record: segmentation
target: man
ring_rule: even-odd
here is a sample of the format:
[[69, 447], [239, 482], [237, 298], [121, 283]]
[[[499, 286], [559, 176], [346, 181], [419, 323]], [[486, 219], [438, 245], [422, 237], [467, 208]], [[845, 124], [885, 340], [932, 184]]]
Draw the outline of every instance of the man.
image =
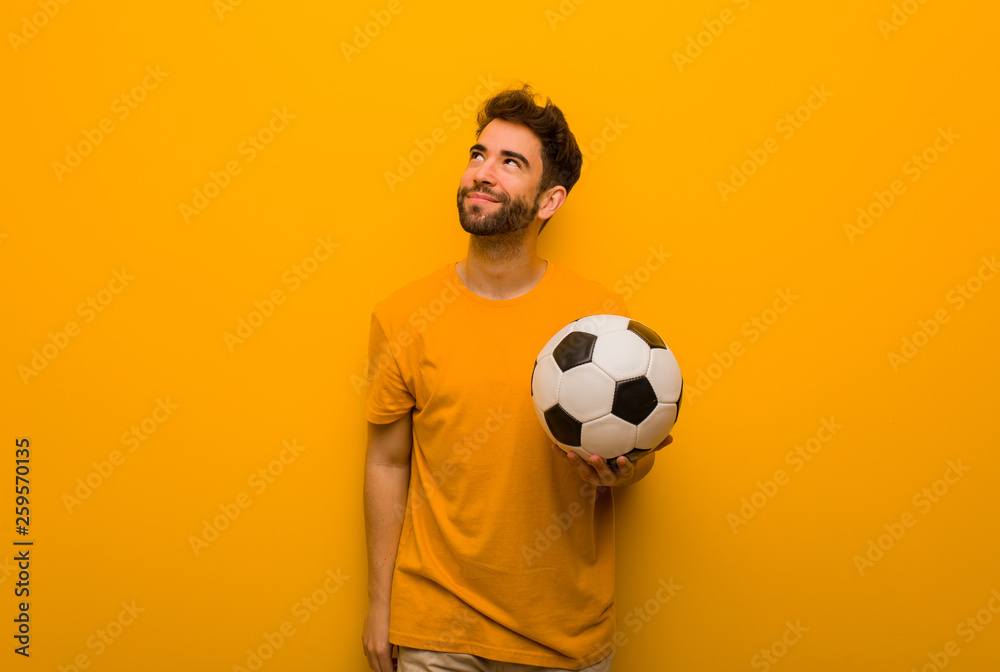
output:
[[653, 465], [653, 451], [634, 463], [621, 456], [614, 470], [596, 455], [589, 462], [555, 447], [544, 433], [533, 408], [528, 384], [536, 354], [558, 329], [587, 314], [627, 314], [615, 294], [536, 254], [537, 235], [559, 209], [581, 173], [582, 155], [561, 111], [549, 101], [539, 106], [529, 86], [501, 92], [484, 103], [457, 197], [460, 224], [470, 235], [467, 257], [399, 290], [373, 309], [370, 338], [370, 383], [365, 407], [369, 431], [364, 494], [369, 563], [369, 609], [363, 632], [364, 653], [375, 672], [393, 670], [392, 645], [399, 646], [399, 670], [493, 670], [503, 660], [506, 670], [584, 669], [589, 672], [608, 671], [615, 629], [613, 512], [611, 488], [639, 481]]

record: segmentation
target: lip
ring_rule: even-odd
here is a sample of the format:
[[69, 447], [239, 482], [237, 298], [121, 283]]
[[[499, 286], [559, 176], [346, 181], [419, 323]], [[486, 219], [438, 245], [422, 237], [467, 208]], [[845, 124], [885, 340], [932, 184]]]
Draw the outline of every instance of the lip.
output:
[[476, 192], [478, 193], [471, 193], [467, 195], [467, 199], [471, 201], [477, 202], [488, 203], [495, 203], [500, 202], [496, 199], [494, 199], [484, 194]]

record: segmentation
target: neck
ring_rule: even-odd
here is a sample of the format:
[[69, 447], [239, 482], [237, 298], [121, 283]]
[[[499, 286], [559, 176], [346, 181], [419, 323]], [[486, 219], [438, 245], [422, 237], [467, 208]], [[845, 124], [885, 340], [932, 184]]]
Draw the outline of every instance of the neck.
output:
[[481, 264], [493, 266], [502, 266], [508, 264], [517, 264], [534, 255], [534, 247], [527, 244], [528, 229], [522, 229], [505, 234], [485, 236], [470, 235], [468, 250], [469, 258], [475, 257]]
[[481, 236], [471, 235], [466, 259], [456, 263], [456, 269], [463, 284], [476, 294], [485, 298], [498, 300], [514, 298], [530, 291], [542, 278], [547, 267], [547, 261], [537, 256], [535, 241], [538, 235], [531, 235], [528, 228], [499, 236]]

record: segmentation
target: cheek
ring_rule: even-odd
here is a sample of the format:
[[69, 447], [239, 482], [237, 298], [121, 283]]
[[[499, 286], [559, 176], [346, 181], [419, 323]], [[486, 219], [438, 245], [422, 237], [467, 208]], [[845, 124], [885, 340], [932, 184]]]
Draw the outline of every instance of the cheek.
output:
[[530, 204], [533, 199], [533, 191], [521, 183], [511, 184], [506, 190], [512, 200], [521, 200]]
[[514, 175], [502, 175], [497, 177], [496, 184], [496, 188], [501, 190], [512, 197], [523, 196], [526, 192], [526, 186], [523, 180]]

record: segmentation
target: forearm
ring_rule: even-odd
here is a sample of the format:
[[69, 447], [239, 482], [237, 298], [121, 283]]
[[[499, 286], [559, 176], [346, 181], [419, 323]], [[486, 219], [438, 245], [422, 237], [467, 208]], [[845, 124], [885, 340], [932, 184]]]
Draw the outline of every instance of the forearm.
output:
[[392, 574], [396, 558], [406, 501], [410, 469], [408, 462], [404, 465], [367, 461], [365, 470], [364, 503], [369, 575], [368, 590], [370, 603], [388, 606], [391, 588]]

